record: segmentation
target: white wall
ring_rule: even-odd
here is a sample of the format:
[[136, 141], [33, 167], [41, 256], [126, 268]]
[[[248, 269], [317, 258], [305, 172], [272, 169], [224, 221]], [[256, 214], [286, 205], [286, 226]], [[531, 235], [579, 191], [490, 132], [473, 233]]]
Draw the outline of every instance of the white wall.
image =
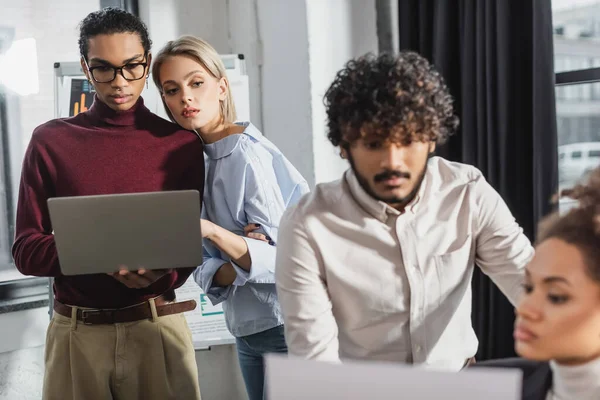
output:
[[241, 53], [245, 55], [250, 83], [251, 119], [282, 151], [306, 178], [311, 185], [339, 178], [347, 165], [326, 139], [325, 118], [322, 96], [336, 73], [350, 58], [377, 51], [375, 0], [232, 0], [224, 1], [202, 0], [141, 0], [140, 13], [149, 26], [155, 54], [167, 41], [184, 34], [193, 34], [206, 39], [221, 53]]
[[258, 0], [258, 17], [263, 46], [262, 87], [264, 133], [274, 142], [304, 176], [312, 187], [315, 182], [312, 122], [310, 90], [311, 85], [310, 78], [308, 25], [305, 0]]
[[252, 122], [280, 148], [312, 185], [314, 181], [314, 164], [312, 150], [307, 26], [305, 0], [232, 0], [224, 1], [202, 0], [140, 0], [140, 13], [150, 30], [154, 53], [158, 52], [166, 42], [184, 34], [192, 34], [207, 40], [221, 54], [244, 53], [250, 84], [250, 109]]
[[[206, 40], [221, 54], [244, 53], [250, 84], [250, 102], [251, 120], [257, 127], [262, 128], [260, 89], [259, 62], [257, 58], [256, 28], [255, 21], [251, 18], [247, 18], [247, 12], [253, 12], [252, 1], [172, 0], [141, 0], [139, 4], [141, 16], [148, 26], [153, 44], [152, 51], [156, 54], [169, 41], [186, 34], [195, 35]], [[155, 95], [157, 90], [152, 83], [148, 91]], [[236, 32], [234, 38], [230, 31], [230, 24]]]
[[315, 178], [316, 183], [339, 179], [348, 166], [347, 162], [339, 157], [339, 149], [334, 148], [327, 139], [326, 120], [326, 114], [323, 102], [323, 96], [337, 73], [349, 59], [371, 52], [377, 52], [378, 46], [376, 24], [375, 0], [306, 0], [307, 8], [310, 70], [313, 146]]

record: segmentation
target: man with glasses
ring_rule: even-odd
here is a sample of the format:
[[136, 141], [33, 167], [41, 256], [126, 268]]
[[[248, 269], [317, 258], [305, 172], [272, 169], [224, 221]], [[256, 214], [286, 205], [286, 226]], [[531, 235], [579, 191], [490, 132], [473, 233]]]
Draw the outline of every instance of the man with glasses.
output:
[[151, 61], [149, 34], [142, 21], [125, 11], [110, 8], [89, 14], [81, 23], [79, 43], [82, 67], [96, 92], [94, 102], [89, 110], [71, 118], [54, 120], [41, 125], [34, 131], [24, 159], [21, 179], [13, 254], [17, 268], [25, 275], [54, 277], [54, 314], [48, 329], [45, 358], [44, 399], [200, 399], [196, 361], [190, 333], [182, 312], [193, 309], [193, 302], [175, 302], [174, 290], [185, 282], [195, 268], [154, 271], [121, 271], [111, 275], [102, 274], [75, 276], [62, 276], [47, 208], [47, 200], [52, 197], [193, 189], [203, 192], [204, 178], [203, 148], [196, 136], [153, 114], [146, 108], [140, 95], [148, 78], [148, 67]]

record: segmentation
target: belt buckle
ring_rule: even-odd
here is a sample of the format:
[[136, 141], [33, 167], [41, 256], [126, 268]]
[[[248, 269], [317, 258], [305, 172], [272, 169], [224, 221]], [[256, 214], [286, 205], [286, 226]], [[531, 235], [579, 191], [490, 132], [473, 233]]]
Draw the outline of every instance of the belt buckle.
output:
[[90, 310], [82, 309], [81, 312], [81, 322], [86, 325], [92, 325], [92, 323], [87, 321], [88, 315], [98, 314], [101, 312], [98, 310]]

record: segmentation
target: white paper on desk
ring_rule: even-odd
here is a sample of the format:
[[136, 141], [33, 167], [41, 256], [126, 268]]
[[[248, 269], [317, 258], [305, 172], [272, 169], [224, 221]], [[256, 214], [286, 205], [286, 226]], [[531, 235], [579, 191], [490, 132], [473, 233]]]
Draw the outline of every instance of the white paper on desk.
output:
[[335, 364], [297, 359], [279, 355], [267, 355], [266, 360], [266, 381], [269, 400], [329, 400], [333, 399], [356, 400], [387, 399], [450, 400], [516, 400], [520, 398], [522, 375], [519, 370], [481, 369], [458, 372], [442, 372], [396, 364], [366, 363], [351, 363]]

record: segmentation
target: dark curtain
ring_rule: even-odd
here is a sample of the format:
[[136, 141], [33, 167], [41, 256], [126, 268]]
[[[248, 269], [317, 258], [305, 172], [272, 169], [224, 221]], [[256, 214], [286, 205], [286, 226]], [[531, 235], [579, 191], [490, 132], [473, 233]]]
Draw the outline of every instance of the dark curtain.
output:
[[[557, 179], [557, 139], [555, 111], [551, 0], [399, 0], [399, 36], [400, 50], [414, 50], [428, 58], [444, 76], [454, 98], [456, 110], [461, 122], [458, 133], [445, 145], [439, 148], [438, 154], [448, 159], [473, 165], [479, 168], [493, 187], [500, 193], [529, 238], [533, 241], [537, 222], [552, 209], [550, 199], [555, 190]], [[515, 310], [488, 278], [476, 269], [473, 281], [473, 323], [480, 342], [477, 359], [501, 358], [514, 355], [512, 334]]]
[[100, 8], [111, 7], [120, 8], [134, 15], [139, 16], [139, 0], [100, 0]]

